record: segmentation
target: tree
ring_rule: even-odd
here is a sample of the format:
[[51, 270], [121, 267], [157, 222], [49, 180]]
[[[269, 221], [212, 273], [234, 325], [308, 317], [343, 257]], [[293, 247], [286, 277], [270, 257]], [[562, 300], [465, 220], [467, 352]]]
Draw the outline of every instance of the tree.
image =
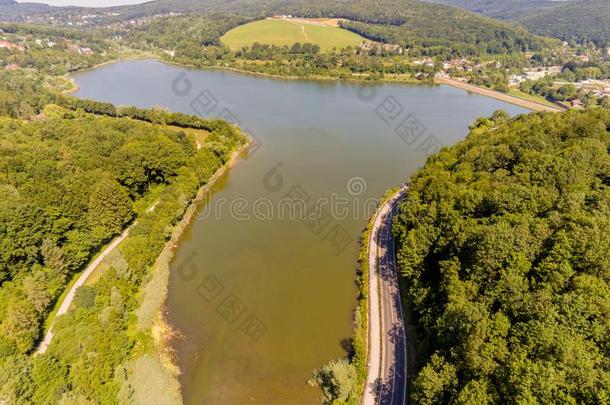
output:
[[426, 165], [411, 178], [409, 192], [392, 227], [398, 243], [398, 261], [414, 323], [429, 347], [417, 355], [423, 365], [413, 381], [413, 400], [418, 403], [448, 403], [551, 402], [601, 404], [610, 396], [610, 370], [607, 366], [607, 349], [610, 345], [610, 325], [606, 322], [610, 296], [609, 278], [610, 222], [610, 161], [608, 156], [610, 111], [597, 108], [583, 111], [573, 110], [558, 114], [532, 114], [509, 119], [502, 111], [474, 123], [466, 140], [428, 159]]
[[127, 192], [115, 180], [104, 178], [99, 181], [93, 189], [89, 200], [88, 213], [88, 218], [92, 227], [100, 226], [106, 229], [108, 234], [115, 234], [121, 231], [126, 223], [133, 217], [132, 203]]
[[17, 349], [21, 353], [26, 353], [32, 348], [39, 333], [37, 328], [38, 324], [38, 315], [32, 303], [24, 300], [16, 300], [7, 304], [6, 317], [2, 323], [2, 334], [14, 341]]
[[334, 360], [314, 372], [314, 383], [322, 389], [324, 396], [325, 403], [330, 404], [337, 404], [346, 403], [351, 399], [356, 398], [359, 394], [357, 391], [357, 373], [355, 367], [346, 359]]

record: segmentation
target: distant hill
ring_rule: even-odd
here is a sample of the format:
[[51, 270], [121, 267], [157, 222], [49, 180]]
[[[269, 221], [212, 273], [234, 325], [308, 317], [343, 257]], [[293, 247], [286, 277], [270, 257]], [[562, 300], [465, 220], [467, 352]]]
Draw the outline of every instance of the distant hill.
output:
[[[291, 14], [304, 17], [336, 17], [351, 20], [343, 27], [372, 40], [400, 45], [405, 48], [414, 49], [419, 53], [434, 55], [447, 55], [451, 53], [457, 56], [464, 55], [501, 54], [539, 50], [547, 44], [545, 40], [530, 34], [524, 29], [509, 23], [501, 22], [453, 7], [410, 0], [334, 0], [329, 1], [317, 0], [158, 0], [142, 4], [109, 8], [104, 11], [112, 11], [112, 19], [123, 20], [171, 12], [196, 13], [236, 13], [241, 16], [258, 17], [279, 14]], [[15, 5], [7, 5], [0, 8], [13, 9], [13, 15], [22, 15], [29, 5], [23, 3]], [[54, 13], [65, 12], [66, 8], [52, 8]], [[44, 4], [35, 7], [47, 7], [52, 9]], [[0, 9], [0, 16], [6, 15]], [[89, 13], [89, 9], [81, 9]]]
[[555, 7], [560, 3], [559, 1], [543, 0], [422, 0], [428, 2], [454, 6], [468, 10], [476, 13], [503, 20], [514, 20], [532, 13], [537, 13], [543, 10]]
[[286, 13], [309, 17], [336, 17], [351, 20], [344, 27], [372, 40], [400, 45], [407, 48], [421, 48], [431, 55], [435, 52], [440, 55], [450, 49], [456, 54], [463, 55], [498, 54], [542, 49], [548, 43], [542, 38], [529, 34], [526, 30], [512, 24], [501, 22], [453, 7], [410, 0], [383, 0], [329, 1], [315, 0], [306, 2], [293, 1], [282, 4], [277, 10]]
[[591, 41], [601, 46], [610, 42], [610, 0], [565, 0], [561, 1], [537, 0], [423, 0], [430, 2], [458, 7], [498, 19], [519, 22], [525, 26], [529, 31], [536, 34], [558, 38], [562, 40]]
[[610, 44], [610, 0], [583, 0], [575, 2], [568, 2], [544, 11], [520, 19], [521, 23], [529, 30], [534, 33], [559, 38], [567, 41], [574, 40], [579, 42], [586, 41], [591, 41], [601, 46]]
[[48, 13], [61, 8], [55, 7], [40, 3], [18, 3], [12, 0], [0, 0], [0, 21], [21, 21], [25, 15], [40, 14]]

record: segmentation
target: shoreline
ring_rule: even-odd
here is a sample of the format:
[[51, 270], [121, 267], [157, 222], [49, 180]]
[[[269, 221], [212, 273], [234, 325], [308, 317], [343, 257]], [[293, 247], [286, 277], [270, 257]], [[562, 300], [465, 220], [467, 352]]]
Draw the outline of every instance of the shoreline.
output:
[[[433, 80], [423, 81], [412, 77], [398, 78], [392, 79], [392, 76], [382, 78], [374, 80], [370, 80], [363, 76], [363, 78], [353, 77], [343, 78], [331, 76], [319, 75], [315, 75], [304, 77], [289, 75], [282, 75], [260, 72], [256, 72], [229, 66], [216, 66], [210, 65], [200, 66], [192, 64], [169, 60], [160, 55], [152, 54], [137, 54], [127, 57], [118, 57], [98, 64], [93, 66], [68, 73], [62, 76], [73, 82], [72, 75], [96, 69], [115, 63], [123, 61], [142, 60], [154, 60], [166, 64], [190, 69], [203, 70], [213, 70], [233, 72], [258, 77], [290, 81], [345, 82], [361, 83], [380, 84], [394, 83], [401, 84], [420, 84], [435, 85]], [[78, 86], [74, 83], [75, 88], [72, 90], [67, 90], [63, 93], [71, 93], [78, 90]]]
[[375, 80], [369, 80], [365, 78], [360, 79], [356, 77], [343, 78], [331, 76], [317, 75], [302, 77], [291, 75], [282, 75], [260, 72], [251, 71], [229, 66], [215, 66], [211, 65], [205, 66], [200, 66], [163, 59], [162, 57], [157, 56], [149, 58], [141, 58], [144, 59], [158, 60], [159, 62], [191, 69], [204, 70], [215, 70], [231, 72], [258, 77], [274, 79], [286, 81], [304, 81], [327, 82], [349, 82], [358, 83], [381, 84], [395, 83], [400, 84], [426, 84], [433, 85], [434, 81], [422, 81], [415, 78], [410, 78], [390, 80], [386, 78], [382, 78]]
[[198, 211], [199, 205], [212, 190], [213, 186], [236, 165], [247, 152], [252, 143], [252, 139], [248, 138], [246, 143], [233, 152], [227, 162], [212, 175], [206, 184], [202, 185], [195, 196], [190, 202], [179, 222], [175, 224], [172, 230], [172, 235], [155, 261], [151, 273], [150, 280], [142, 286], [143, 296], [139, 306], [135, 312], [137, 316], [137, 330], [144, 333], [149, 332], [152, 336], [155, 350], [154, 354], [160, 361], [168, 377], [173, 380], [178, 388], [178, 394], [182, 397], [181, 390], [182, 386], [178, 380], [181, 370], [176, 363], [175, 352], [171, 341], [180, 333], [167, 318], [167, 310], [166, 306], [168, 294], [170, 271], [170, 265], [174, 257], [177, 246], [185, 231], [192, 223]]
[[561, 112], [566, 110], [559, 107], [552, 107], [548, 105], [531, 100], [527, 100], [516, 96], [462, 82], [454, 79], [442, 77], [443, 78], [437, 77], [434, 81], [438, 84], [443, 84], [470, 92], [488, 97], [515, 105], [537, 112], [545, 111], [548, 112]]
[[291, 76], [286, 76], [261, 72], [254, 72], [229, 66], [200, 66], [168, 60], [159, 55], [142, 54], [124, 58], [118, 57], [91, 67], [67, 74], [62, 77], [72, 83], [72, 88], [61, 92], [65, 94], [72, 94], [80, 89], [73, 78], [73, 74], [89, 71], [122, 61], [139, 60], [152, 60], [169, 65], [196, 70], [226, 71], [249, 76], [285, 81], [339, 82], [367, 84], [390, 84], [423, 85], [433, 86], [438, 85], [445, 85], [521, 107], [536, 112], [561, 112], [567, 110], [558, 105], [555, 107], [531, 100], [462, 82], [454, 79], [436, 76], [433, 80], [423, 81], [414, 78], [394, 79], [384, 77], [376, 80], [360, 79], [356, 77], [343, 78], [328, 76], [320, 76], [316, 75], [307, 77]]
[[122, 57], [120, 56], [97, 64], [92, 66], [67, 73], [61, 76], [59, 76], [72, 84], [71, 88], [61, 91], [61, 94], [71, 94], [78, 91], [80, 88], [76, 83], [73, 77], [73, 75], [95, 70], [99, 68], [123, 61], [142, 60], [161, 60], [161, 58], [156, 55], [151, 54], [149, 55], [143, 53], [141, 54], [135, 54], [131, 56]]

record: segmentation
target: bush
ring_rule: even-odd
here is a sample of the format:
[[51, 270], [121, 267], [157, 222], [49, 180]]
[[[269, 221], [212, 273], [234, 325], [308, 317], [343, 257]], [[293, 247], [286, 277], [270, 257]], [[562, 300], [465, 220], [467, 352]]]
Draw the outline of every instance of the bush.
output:
[[359, 395], [358, 384], [358, 378], [356, 368], [346, 359], [340, 359], [332, 361], [314, 372], [314, 380], [311, 382], [317, 385], [322, 389], [324, 397], [324, 403], [329, 404], [345, 404], [357, 399]]

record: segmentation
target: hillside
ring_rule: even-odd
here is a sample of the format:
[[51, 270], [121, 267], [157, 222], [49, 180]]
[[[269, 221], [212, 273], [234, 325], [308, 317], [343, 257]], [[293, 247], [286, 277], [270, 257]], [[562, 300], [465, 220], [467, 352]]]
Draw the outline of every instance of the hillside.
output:
[[[257, 18], [279, 14], [290, 14], [301, 17], [339, 17], [355, 21], [345, 27], [367, 38], [400, 45], [406, 48], [428, 48], [432, 54], [446, 53], [450, 49], [458, 55], [470, 55], [508, 53], [523, 51], [538, 50], [544, 46], [544, 41], [511, 24], [500, 22], [452, 7], [410, 0], [386, 0], [382, 1], [364, 0], [347, 1], [263, 0], [234, 0], [230, 1], [212, 0], [197, 1], [193, 0], [180, 0], [176, 1], [158, 0], [140, 5], [101, 9], [102, 13], [112, 12], [100, 21], [122, 20], [171, 12], [196, 13], [229, 13], [247, 17]], [[25, 5], [4, 6], [8, 9], [24, 9]], [[59, 8], [63, 13], [70, 9]]]
[[[409, 50], [412, 55], [465, 55], [502, 54], [540, 50], [549, 44], [548, 40], [530, 34], [520, 27], [501, 22], [452, 7], [409, 0], [388, 0], [384, 1], [360, 0], [350, 2], [338, 1], [254, 1], [240, 0], [231, 3], [233, 10], [239, 10], [239, 15], [253, 17], [289, 14], [300, 17], [323, 18], [321, 17], [350, 19], [343, 27], [371, 40], [398, 45]], [[217, 12], [226, 9], [229, 3], [210, 1], [195, 3], [189, 0], [185, 0], [171, 3], [178, 10]], [[212, 21], [212, 25], [230, 29], [232, 24], [222, 24], [217, 14], [204, 18]], [[171, 27], [163, 28], [164, 21], [156, 21], [151, 24], [153, 31], [173, 31]], [[143, 7], [140, 13], [151, 7], [157, 10], [167, 7], [163, 1], [151, 3]], [[139, 35], [149, 37], [148, 41], [159, 42], [149, 34], [143, 32]], [[216, 38], [212, 39], [207, 37], [202, 43], [213, 43], [218, 42]], [[218, 34], [218, 38], [227, 31], [218, 31], [214, 27], [214, 35]], [[191, 41], [198, 39], [190, 36]], [[177, 20], [170, 20], [173, 25]], [[197, 26], [204, 25], [198, 22]]]
[[431, 3], [435, 3], [458, 7], [467, 10], [480, 14], [502, 20], [512, 20], [548, 9], [560, 5], [560, 1], [542, 0], [423, 0]]
[[538, 0], [424, 0], [429, 2], [459, 7], [483, 15], [502, 20], [508, 20], [521, 23], [532, 33], [545, 36], [553, 37], [568, 41], [573, 40], [578, 42], [591, 41], [601, 46], [610, 41], [610, 2], [603, 0], [572, 0], [560, 1]]
[[426, 53], [442, 53], [450, 49], [457, 54], [466, 55], [507, 53], [539, 49], [544, 46], [544, 40], [536, 37], [517, 27], [452, 7], [409, 0], [389, 0], [383, 1], [360, 0], [351, 2], [334, 1], [328, 2], [317, 1], [282, 6], [280, 10], [296, 15], [311, 17], [338, 17], [353, 21], [343, 26], [369, 39], [400, 45], [405, 48], [426, 49]]
[[[151, 337], [141, 331], [134, 335], [136, 317], [133, 313], [140, 304], [140, 288], [149, 279], [153, 264], [165, 245], [170, 232], [199, 188], [228, 160], [232, 151], [244, 141], [243, 135], [229, 123], [159, 110], [144, 110], [58, 95], [44, 85], [45, 77], [34, 71], [0, 71], [0, 247], [0, 403], [23, 404], [90, 403], [126, 403], [120, 391], [132, 393], [127, 371], [136, 362], [152, 358]], [[56, 336], [46, 355], [30, 356], [44, 330], [45, 321], [70, 281], [107, 243], [130, 223], [134, 224], [129, 237], [119, 245], [120, 257], [93, 285], [79, 288], [70, 311], [59, 319], [53, 329]], [[150, 364], [139, 374], [156, 371]]]
[[58, 10], [59, 8], [50, 6], [46, 4], [36, 3], [20, 3], [10, 0], [0, 0], [0, 21], [20, 21], [25, 14], [40, 14], [49, 13]]
[[418, 353], [420, 371], [412, 382], [413, 403], [603, 403], [610, 394], [610, 287], [610, 263], [608, 259], [610, 216], [610, 110], [594, 109], [556, 114], [533, 114], [512, 119], [501, 113], [474, 123], [467, 139], [431, 158], [411, 180], [408, 197], [401, 205], [394, 232], [399, 242], [399, 265], [416, 329], [412, 331], [420, 343]]
[[606, 0], [584, 0], [576, 2], [569, 2], [545, 11], [521, 18], [520, 21], [527, 29], [536, 34], [555, 37], [567, 41], [574, 40], [579, 42], [590, 41], [599, 46], [610, 43], [610, 2]]

